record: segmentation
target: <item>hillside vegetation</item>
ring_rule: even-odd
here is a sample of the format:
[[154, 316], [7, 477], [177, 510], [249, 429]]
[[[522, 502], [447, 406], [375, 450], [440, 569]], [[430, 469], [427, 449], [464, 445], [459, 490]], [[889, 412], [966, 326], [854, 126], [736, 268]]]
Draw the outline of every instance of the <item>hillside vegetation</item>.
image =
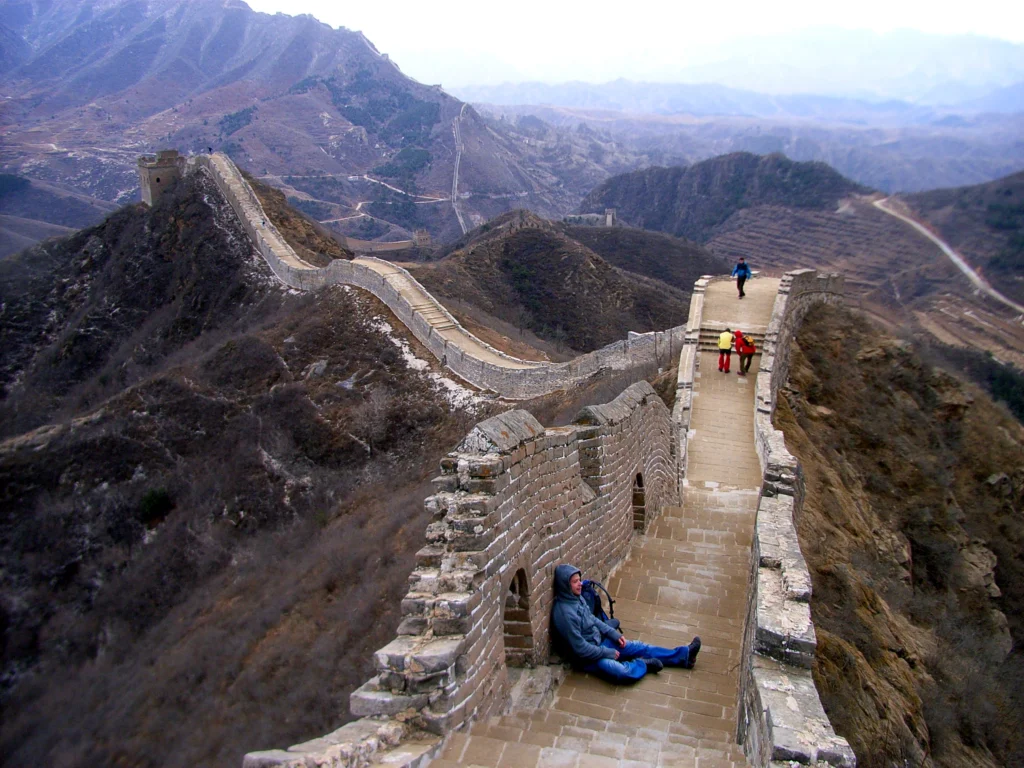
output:
[[68, 239], [50, 242], [0, 262], [0, 359], [4, 360], [0, 455], [0, 604], [3, 632], [0, 745], [6, 761], [48, 765], [239, 765], [243, 751], [294, 742], [330, 731], [347, 718], [347, 694], [368, 676], [372, 654], [395, 630], [401, 594], [427, 519], [422, 505], [438, 460], [475, 418], [424, 373], [411, 370], [385, 323], [400, 327], [384, 306], [366, 294], [339, 288], [303, 295], [283, 290], [260, 260], [210, 179], [198, 173], [151, 210], [135, 205]]
[[730, 216], [742, 209], [772, 205], [811, 210], [833, 210], [841, 198], [869, 190], [843, 177], [823, 162], [794, 162], [779, 154], [762, 156], [741, 152], [713, 158], [687, 167], [653, 168], [613, 177], [599, 186], [584, 199], [580, 206], [580, 213], [598, 213], [609, 207], [616, 208], [622, 219], [636, 226], [668, 233], [702, 243], [707, 242]]
[[628, 227], [603, 227], [563, 226], [566, 235], [590, 249], [617, 268], [658, 280], [689, 294], [696, 280], [706, 274], [722, 274], [731, 269], [731, 265], [706, 248], [684, 239], [660, 233]]
[[[244, 753], [314, 739], [349, 721], [348, 694], [371, 675], [374, 651], [394, 637], [410, 571], [431, 515], [423, 507], [440, 460], [476, 422], [506, 407], [443, 379], [434, 362], [380, 302], [360, 290], [338, 287], [302, 294], [282, 288], [258, 256], [211, 179], [199, 172], [179, 184], [151, 209], [132, 205], [70, 238], [48, 242], [0, 262], [0, 425], [0, 626], [3, 630], [0, 678], [0, 752], [10, 764], [160, 766], [239, 765]], [[517, 404], [551, 425], [568, 423], [584, 405], [609, 401], [637, 378], [633, 372], [592, 379], [571, 391]], [[656, 383], [670, 397], [675, 374], [667, 371]]]
[[982, 393], [923, 363], [910, 345], [885, 336], [848, 311], [825, 307], [811, 311], [794, 344], [789, 383], [774, 420], [805, 471], [806, 498], [797, 529], [813, 580], [812, 611], [819, 643], [813, 674], [834, 728], [851, 742], [862, 768], [908, 765], [964, 767], [1021, 765], [1024, 760], [1024, 654], [1020, 653], [1024, 629], [1024, 535], [1024, 429]]
[[457, 249], [437, 263], [410, 266], [411, 271], [434, 294], [467, 302], [504, 321], [529, 330], [541, 338], [560, 343], [577, 352], [586, 352], [625, 338], [627, 331], [644, 332], [664, 329], [684, 323], [688, 314], [689, 290], [684, 291], [639, 274], [619, 269], [554, 225], [528, 213], [521, 211], [504, 215], [473, 232], [457, 244]]

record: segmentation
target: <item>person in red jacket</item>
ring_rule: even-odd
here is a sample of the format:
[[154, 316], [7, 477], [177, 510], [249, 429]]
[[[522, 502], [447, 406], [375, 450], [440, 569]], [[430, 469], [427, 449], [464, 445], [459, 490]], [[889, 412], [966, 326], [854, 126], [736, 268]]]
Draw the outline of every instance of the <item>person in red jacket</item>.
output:
[[735, 347], [739, 356], [739, 360], [737, 374], [744, 377], [749, 371], [756, 348], [751, 339], [740, 331], [735, 332]]

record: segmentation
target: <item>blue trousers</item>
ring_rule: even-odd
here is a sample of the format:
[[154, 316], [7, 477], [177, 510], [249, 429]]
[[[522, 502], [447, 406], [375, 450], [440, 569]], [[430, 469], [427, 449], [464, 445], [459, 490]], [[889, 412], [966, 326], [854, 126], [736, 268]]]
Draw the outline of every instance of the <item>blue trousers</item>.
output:
[[584, 666], [583, 671], [594, 673], [613, 683], [623, 683], [634, 682], [640, 679], [646, 674], [647, 669], [641, 658], [653, 658], [661, 660], [665, 666], [684, 666], [688, 663], [689, 647], [685, 645], [672, 649], [649, 645], [636, 641], [628, 641], [625, 648], [621, 648], [611, 640], [604, 638], [601, 645], [619, 651], [619, 659], [602, 659]]

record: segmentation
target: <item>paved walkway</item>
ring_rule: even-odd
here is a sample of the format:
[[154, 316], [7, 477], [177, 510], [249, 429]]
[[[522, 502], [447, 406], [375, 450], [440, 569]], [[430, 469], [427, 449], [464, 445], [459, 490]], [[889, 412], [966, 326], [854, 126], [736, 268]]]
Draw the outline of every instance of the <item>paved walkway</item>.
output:
[[[587, 674], [571, 673], [547, 709], [492, 718], [473, 725], [467, 734], [456, 734], [432, 768], [456, 766], [594, 768], [668, 766], [695, 768], [735, 768], [748, 765], [740, 746], [735, 743], [739, 670], [749, 562], [760, 474], [753, 448], [753, 365], [750, 378], [719, 374], [714, 353], [702, 353], [695, 389], [689, 471], [682, 507], [667, 508], [646, 534], [635, 538], [629, 557], [609, 583], [626, 636], [666, 647], [687, 643], [695, 633], [702, 635], [703, 647], [694, 670], [668, 669], [631, 687], [613, 686]], [[705, 297], [704, 318], [713, 322], [729, 322], [742, 329], [767, 326], [779, 281], [761, 279], [751, 281], [741, 307], [731, 283], [712, 283]]]
[[400, 293], [433, 329], [435, 334], [458, 347], [471, 357], [500, 367], [512, 369], [525, 369], [549, 366], [548, 362], [528, 361], [500, 355], [492, 348], [486, 345], [475, 336], [453, 321], [449, 313], [424, 289], [422, 285], [404, 270], [388, 262], [378, 259], [356, 258], [354, 263], [363, 265], [385, 277], [390, 285]]

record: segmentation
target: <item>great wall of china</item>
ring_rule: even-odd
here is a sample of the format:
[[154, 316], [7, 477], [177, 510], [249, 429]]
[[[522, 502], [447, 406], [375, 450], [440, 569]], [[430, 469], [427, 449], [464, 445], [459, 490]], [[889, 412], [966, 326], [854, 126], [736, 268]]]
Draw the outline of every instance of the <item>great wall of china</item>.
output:
[[[468, 381], [512, 398], [551, 391], [606, 369], [627, 370], [679, 361], [676, 403], [671, 414], [644, 380], [633, 384], [609, 404], [584, 408], [571, 426], [545, 429], [526, 411], [513, 410], [479, 423], [442, 462], [435, 493], [424, 502], [433, 516], [413, 572], [395, 639], [375, 654], [377, 674], [352, 695], [350, 708], [360, 719], [304, 744], [245, 755], [244, 767], [520, 765], [724, 765], [780, 768], [795, 763], [855, 767], [853, 751], [831, 728], [810, 675], [816, 641], [809, 608], [811, 583], [794, 528], [804, 499], [800, 467], [771, 423], [778, 393], [786, 381], [790, 343], [806, 312], [815, 304], [843, 302], [843, 278], [804, 270], [748, 282], [748, 301], [737, 302], [729, 280], [713, 277], [697, 281], [686, 326], [621, 343], [558, 367], [512, 360], [474, 360], [453, 338], [440, 335], [458, 324], [444, 311], [423, 312], [375, 268], [349, 261], [318, 270], [300, 262], [264, 215], [252, 191], [227, 157], [203, 155], [193, 165], [209, 170], [260, 252], [283, 283], [304, 290], [338, 282], [365, 288], [382, 300], [439, 359]], [[643, 641], [673, 646], [701, 633], [705, 646], [695, 670], [670, 669], [631, 688], [615, 687], [549, 663], [548, 619], [553, 571], [558, 562], [573, 562], [593, 578], [605, 579], [616, 600], [625, 631]], [[706, 342], [727, 324], [763, 338], [756, 376], [741, 379], [714, 372], [716, 354]]]

